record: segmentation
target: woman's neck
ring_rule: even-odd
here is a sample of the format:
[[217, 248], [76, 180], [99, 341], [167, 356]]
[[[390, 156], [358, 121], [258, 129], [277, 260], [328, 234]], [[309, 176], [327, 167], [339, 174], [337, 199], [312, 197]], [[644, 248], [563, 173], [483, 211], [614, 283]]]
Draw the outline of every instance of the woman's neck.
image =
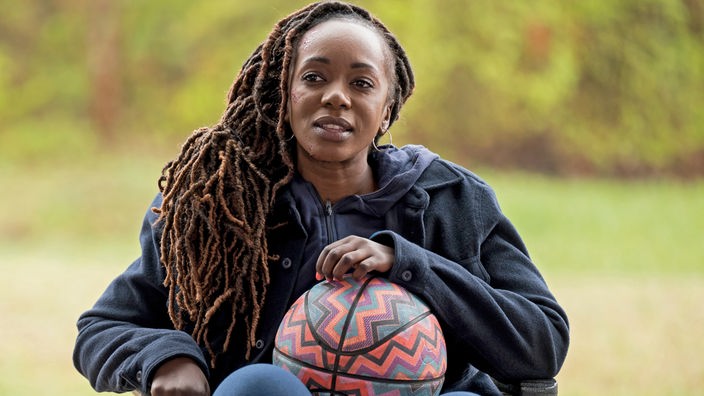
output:
[[354, 195], [360, 195], [370, 193], [376, 190], [376, 183], [372, 169], [366, 161], [348, 165], [339, 163], [311, 162], [304, 160], [303, 164], [299, 161], [298, 170], [302, 177], [313, 185], [323, 201], [329, 201], [334, 203], [347, 196]]

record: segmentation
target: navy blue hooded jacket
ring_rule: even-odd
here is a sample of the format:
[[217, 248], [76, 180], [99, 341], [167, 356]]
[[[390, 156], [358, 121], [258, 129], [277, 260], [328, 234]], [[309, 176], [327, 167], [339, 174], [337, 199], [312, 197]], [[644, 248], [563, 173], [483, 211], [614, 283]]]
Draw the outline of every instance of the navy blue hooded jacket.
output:
[[[165, 271], [159, 260], [160, 228], [154, 225], [157, 216], [148, 210], [143, 223], [140, 239], [143, 253], [126, 271], [115, 279], [93, 307], [82, 315], [77, 323], [79, 331], [74, 352], [74, 363], [98, 391], [122, 392], [136, 389], [148, 394], [150, 380], [160, 364], [173, 357], [186, 356], [197, 362], [208, 376], [212, 390], [232, 371], [251, 363], [271, 362], [274, 339], [279, 323], [292, 303], [315, 283], [314, 263], [322, 247], [333, 240], [351, 234], [366, 236], [395, 249], [395, 265], [384, 276], [419, 296], [429, 305], [441, 324], [447, 345], [448, 361], [443, 391], [468, 390], [481, 394], [499, 394], [489, 377], [508, 383], [531, 379], [551, 378], [557, 374], [566, 356], [569, 340], [567, 316], [553, 296], [530, 258], [518, 233], [501, 211], [492, 189], [474, 174], [433, 154], [420, 146], [393, 147], [387, 146], [370, 158], [380, 189], [372, 194], [348, 197], [331, 207], [320, 202], [311, 186], [298, 177], [282, 190], [271, 213], [272, 224], [287, 224], [272, 230], [268, 236], [269, 255], [279, 257], [269, 262], [271, 282], [261, 317], [255, 348], [248, 362], [243, 351], [234, 347], [218, 356], [214, 370], [208, 368], [209, 357], [203, 345], [198, 346], [187, 332], [175, 330], [166, 311], [168, 291], [163, 285]], [[211, 335], [211, 344], [222, 345], [225, 335]], [[245, 337], [244, 329], [240, 325], [233, 337]], [[151, 206], [160, 207], [162, 198], [158, 195]]]

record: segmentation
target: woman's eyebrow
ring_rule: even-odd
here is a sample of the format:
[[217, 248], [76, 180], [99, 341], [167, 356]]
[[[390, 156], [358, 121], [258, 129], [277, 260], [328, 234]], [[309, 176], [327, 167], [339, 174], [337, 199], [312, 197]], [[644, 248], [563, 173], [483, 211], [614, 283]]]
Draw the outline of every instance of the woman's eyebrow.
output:
[[328, 58], [320, 56], [312, 56], [305, 59], [304, 59], [303, 63], [318, 63], [329, 64], [332, 62]]
[[[304, 64], [309, 63], [322, 63], [327, 65], [331, 64], [331, 60], [329, 58], [321, 56], [313, 56], [306, 58], [303, 62]], [[375, 66], [369, 63], [363, 62], [354, 62], [349, 66], [353, 69], [360, 69], [364, 68], [368, 69], [377, 70]]]
[[351, 68], [356, 69], [364, 68], [368, 69], [377, 70], [377, 68], [373, 65], [368, 63], [362, 62], [356, 62], [351, 64]]

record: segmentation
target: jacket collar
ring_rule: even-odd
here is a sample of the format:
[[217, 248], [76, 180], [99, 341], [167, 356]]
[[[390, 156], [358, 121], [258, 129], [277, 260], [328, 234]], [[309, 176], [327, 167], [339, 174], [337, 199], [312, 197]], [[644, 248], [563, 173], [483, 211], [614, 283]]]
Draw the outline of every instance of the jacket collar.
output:
[[435, 159], [426, 169], [420, 177], [417, 183], [417, 186], [427, 191], [462, 182], [463, 177], [459, 171], [446, 161], [439, 159]]
[[[450, 163], [440, 159], [435, 159], [424, 171], [416, 183], [406, 195], [403, 201], [407, 207], [422, 211], [427, 207], [429, 199], [427, 192], [436, 189], [459, 183], [464, 179], [462, 174]], [[286, 219], [290, 219], [294, 220], [296, 227], [305, 234], [307, 234], [304, 229], [289, 186], [287, 185], [280, 190], [273, 209], [273, 217], [269, 219], [274, 222]]]

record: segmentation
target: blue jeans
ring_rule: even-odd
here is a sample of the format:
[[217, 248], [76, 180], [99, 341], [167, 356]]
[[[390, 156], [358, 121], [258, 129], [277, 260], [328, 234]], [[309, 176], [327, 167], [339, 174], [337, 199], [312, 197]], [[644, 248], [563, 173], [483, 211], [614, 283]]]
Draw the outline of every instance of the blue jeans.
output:
[[[244, 367], [230, 374], [218, 387], [213, 394], [213, 396], [236, 396], [240, 395], [255, 396], [312, 396], [307, 388], [296, 376], [281, 368], [270, 364], [252, 364]], [[470, 392], [451, 392], [443, 395], [447, 396], [478, 396]]]

